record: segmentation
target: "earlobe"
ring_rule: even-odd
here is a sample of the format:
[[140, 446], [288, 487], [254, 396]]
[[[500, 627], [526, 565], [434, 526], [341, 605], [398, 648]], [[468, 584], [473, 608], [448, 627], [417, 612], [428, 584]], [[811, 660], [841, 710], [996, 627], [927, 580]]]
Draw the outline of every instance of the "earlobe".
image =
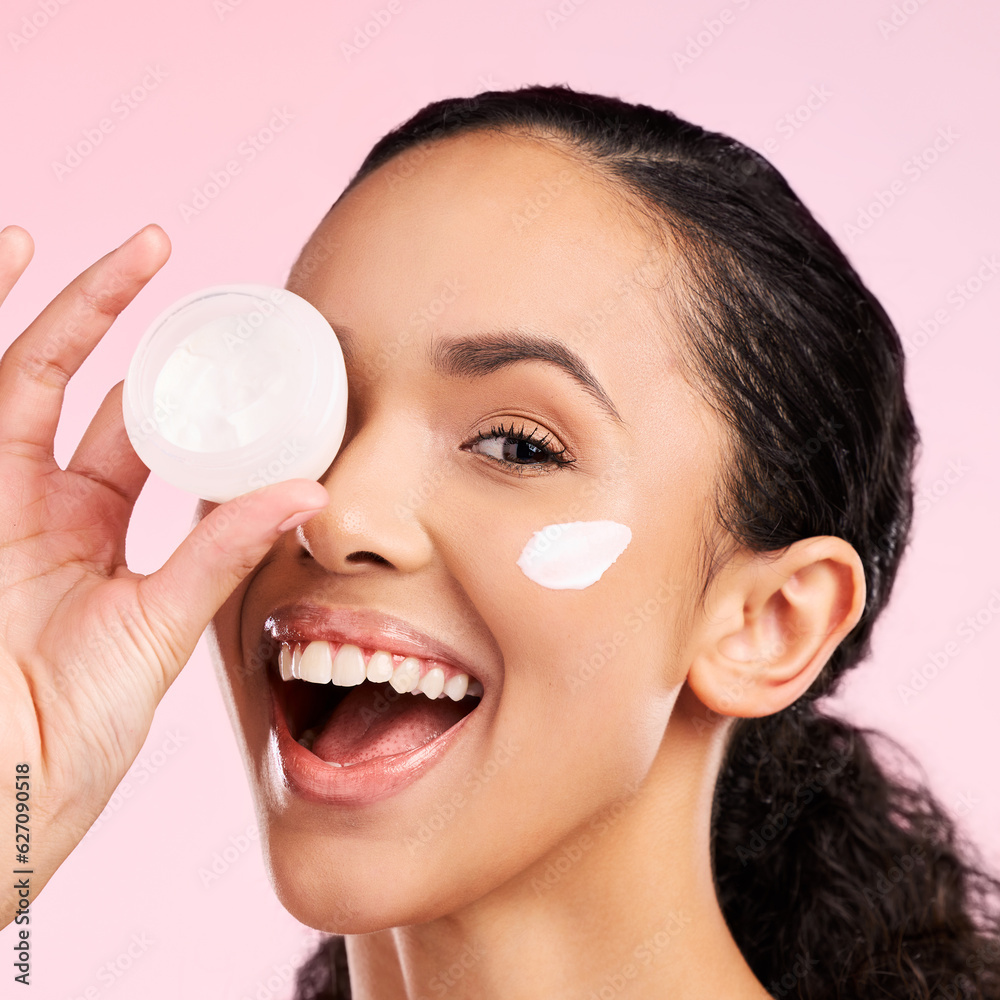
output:
[[777, 555], [773, 553], [744, 553], [719, 572], [706, 605], [712, 609], [701, 621], [688, 674], [687, 682], [701, 702], [720, 715], [758, 717], [773, 714], [788, 706], [809, 688], [841, 640], [854, 628], [863, 611], [866, 593], [863, 566], [853, 546], [836, 536], [817, 536], [797, 541]]

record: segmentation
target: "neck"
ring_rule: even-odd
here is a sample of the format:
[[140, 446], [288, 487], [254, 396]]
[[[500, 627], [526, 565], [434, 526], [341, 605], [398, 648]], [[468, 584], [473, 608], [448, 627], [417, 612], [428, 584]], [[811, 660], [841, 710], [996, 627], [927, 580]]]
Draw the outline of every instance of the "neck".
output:
[[681, 698], [654, 765], [640, 784], [524, 871], [462, 909], [431, 921], [346, 938], [354, 1000], [417, 1000], [428, 997], [447, 997], [451, 1000], [535, 1000], [572, 997], [584, 1000], [658, 998], [763, 1000], [769, 996], [743, 959], [719, 908], [711, 874], [709, 829], [713, 789], [725, 732], [691, 725]]

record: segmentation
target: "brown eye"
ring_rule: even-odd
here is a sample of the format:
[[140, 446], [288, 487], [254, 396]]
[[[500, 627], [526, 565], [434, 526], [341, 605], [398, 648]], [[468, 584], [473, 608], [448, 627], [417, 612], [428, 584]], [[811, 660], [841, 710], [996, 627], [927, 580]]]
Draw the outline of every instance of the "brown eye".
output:
[[555, 450], [547, 444], [552, 435], [547, 433], [540, 437], [537, 426], [530, 434], [526, 433], [523, 425], [516, 430], [512, 426], [508, 429], [502, 426], [491, 426], [490, 432], [480, 432], [467, 449], [486, 456], [506, 467], [559, 467], [571, 464], [573, 460], [565, 457], [565, 449]]

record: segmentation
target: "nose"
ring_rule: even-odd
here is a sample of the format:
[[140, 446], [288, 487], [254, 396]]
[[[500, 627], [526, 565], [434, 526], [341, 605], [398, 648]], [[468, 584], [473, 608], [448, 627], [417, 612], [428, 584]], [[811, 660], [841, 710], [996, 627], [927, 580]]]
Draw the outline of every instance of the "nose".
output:
[[331, 497], [329, 505], [299, 530], [307, 551], [330, 573], [355, 574], [385, 565], [407, 573], [418, 571], [433, 558], [433, 543], [423, 524], [421, 506], [411, 502], [420, 493], [416, 486], [429, 478], [429, 466], [436, 458], [427, 433], [418, 423], [400, 412], [370, 420], [346, 438], [332, 465], [320, 480]]

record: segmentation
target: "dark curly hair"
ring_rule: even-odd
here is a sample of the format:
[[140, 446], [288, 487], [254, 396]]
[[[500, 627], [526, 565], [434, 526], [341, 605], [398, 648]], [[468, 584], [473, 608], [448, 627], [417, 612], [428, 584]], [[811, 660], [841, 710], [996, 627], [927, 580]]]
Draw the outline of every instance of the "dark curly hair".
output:
[[[883, 733], [853, 726], [816, 708], [815, 701], [835, 691], [844, 673], [868, 654], [873, 623], [887, 600], [909, 535], [913, 506], [912, 467], [919, 440], [904, 389], [904, 355], [892, 322], [834, 242], [767, 159], [727, 136], [702, 129], [669, 112], [558, 86], [531, 86], [433, 102], [377, 142], [343, 193], [383, 164], [453, 135], [481, 131], [547, 141], [597, 170], [676, 247], [681, 264], [664, 290], [685, 321], [685, 344], [693, 380], [729, 427], [728, 450], [714, 506], [718, 530], [706, 545], [702, 596], [732, 545], [775, 552], [801, 538], [831, 534], [847, 540], [861, 557], [868, 586], [864, 613], [808, 691], [787, 709], [766, 717], [735, 720], [717, 783], [712, 818], [712, 863], [718, 898], [733, 935], [755, 975], [776, 998], [1000, 999], [1000, 882], [983, 869], [974, 845], [963, 838], [920, 774], [911, 778], [876, 755], [879, 744], [911, 765], [913, 759]], [[350, 997], [343, 937], [331, 936], [299, 972], [298, 1000]]]

